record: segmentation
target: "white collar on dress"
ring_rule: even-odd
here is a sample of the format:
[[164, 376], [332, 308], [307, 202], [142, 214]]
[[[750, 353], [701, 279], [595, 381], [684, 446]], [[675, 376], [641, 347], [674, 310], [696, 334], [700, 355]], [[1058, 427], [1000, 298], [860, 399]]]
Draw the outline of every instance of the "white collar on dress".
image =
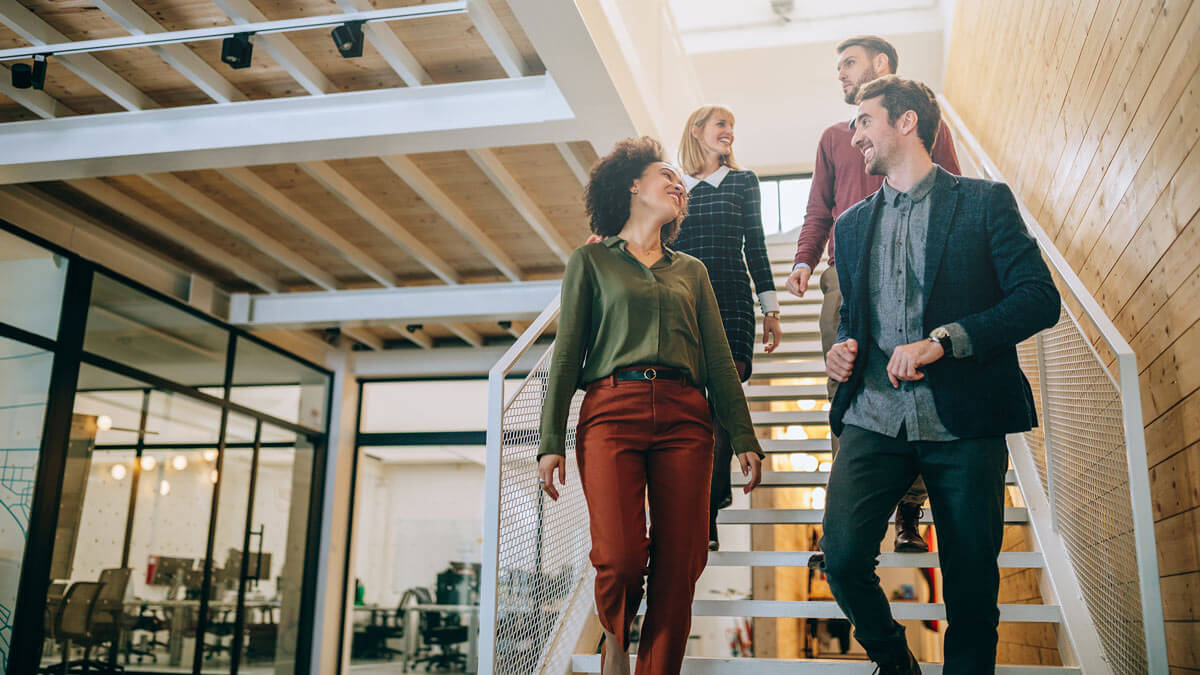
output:
[[[728, 174], [730, 170], [729, 166], [724, 165], [702, 180], [708, 183], [714, 187], [719, 187], [723, 180]], [[683, 179], [689, 192], [702, 181], [689, 175], [684, 175]]]

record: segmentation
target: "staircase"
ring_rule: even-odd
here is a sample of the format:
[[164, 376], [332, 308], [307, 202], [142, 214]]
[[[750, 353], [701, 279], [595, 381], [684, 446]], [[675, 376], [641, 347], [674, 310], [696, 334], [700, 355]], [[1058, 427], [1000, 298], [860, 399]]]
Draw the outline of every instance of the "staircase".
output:
[[[828, 428], [827, 393], [818, 322], [821, 300], [818, 276], [826, 270], [819, 266], [803, 299], [787, 294], [784, 283], [790, 270], [794, 243], [789, 237], [768, 245], [782, 309], [783, 343], [770, 355], [756, 348], [752, 379], [743, 387], [752, 410], [751, 416], [767, 456], [762, 483], [757, 491], [823, 488], [827, 484], [831, 447], [826, 435]], [[869, 673], [875, 668], [859, 653], [858, 660], [828, 657], [808, 659], [688, 657], [682, 671], [687, 674], [757, 674], [809, 672], [838, 674]], [[698, 593], [692, 609], [695, 617], [737, 617], [819, 619], [845, 618], [835, 602], [826, 599], [809, 601], [778, 599], [711, 600]], [[734, 507], [723, 510], [717, 518], [723, 542], [733, 539], [736, 527], [773, 525], [820, 525], [824, 512], [821, 508]], [[708, 573], [719, 568], [805, 568], [812, 551], [755, 550], [723, 550], [709, 554]], [[1063, 618], [1058, 606], [1051, 604], [1005, 604], [1000, 607], [1002, 622], [1059, 623]], [[890, 531], [880, 558], [880, 568], [937, 568], [938, 554], [890, 553]], [[945, 620], [945, 608], [940, 603], [892, 602], [892, 611], [899, 621]], [[1038, 552], [1003, 553], [998, 561], [1002, 568], [1043, 568], [1044, 560]], [[1078, 668], [1031, 665], [998, 667], [998, 674], [1079, 673]], [[597, 654], [575, 654], [570, 665], [572, 673], [600, 673], [600, 661]], [[1025, 507], [1006, 508], [1006, 524], [1026, 524], [1030, 518]], [[820, 471], [795, 470], [791, 456], [799, 454], [811, 469], [814, 458]], [[744, 485], [746, 480], [739, 471], [731, 472], [734, 488]], [[923, 672], [940, 673], [940, 664], [922, 664]], [[927, 630], [909, 623], [909, 633]], [[1009, 485], [1016, 485], [1015, 473], [1008, 472]], [[753, 501], [773, 502], [769, 494]], [[703, 576], [697, 588], [706, 587]], [[933, 522], [927, 514], [921, 522]]]

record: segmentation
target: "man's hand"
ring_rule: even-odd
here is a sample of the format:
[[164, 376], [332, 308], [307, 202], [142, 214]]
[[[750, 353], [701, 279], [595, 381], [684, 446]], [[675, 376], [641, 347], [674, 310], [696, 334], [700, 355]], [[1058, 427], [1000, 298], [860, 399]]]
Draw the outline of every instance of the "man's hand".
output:
[[806, 266], [799, 266], [789, 276], [786, 282], [787, 289], [794, 295], [798, 297], [802, 297], [807, 292], [809, 279], [811, 278], [812, 270]]
[[944, 350], [939, 342], [927, 339], [923, 339], [913, 343], [899, 346], [894, 350], [887, 366], [888, 377], [893, 387], [898, 389], [900, 381], [914, 381], [923, 379], [926, 375], [918, 369], [936, 361], [944, 356]]
[[832, 346], [826, 356], [826, 373], [832, 379], [838, 382], [846, 382], [852, 373], [854, 361], [858, 350], [857, 340], [849, 339]]

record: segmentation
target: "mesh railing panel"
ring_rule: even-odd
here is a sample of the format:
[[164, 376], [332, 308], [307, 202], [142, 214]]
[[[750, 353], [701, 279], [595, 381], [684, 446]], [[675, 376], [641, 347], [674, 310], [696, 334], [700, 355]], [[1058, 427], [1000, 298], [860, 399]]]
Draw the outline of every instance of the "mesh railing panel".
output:
[[1121, 392], [1073, 318], [1065, 310], [1057, 325], [1040, 335], [1044, 371], [1039, 369], [1036, 338], [1023, 344], [1020, 351], [1023, 369], [1035, 385], [1035, 397], [1042, 406], [1041, 394], [1045, 396], [1045, 410], [1039, 410], [1042, 427], [1026, 434], [1026, 440], [1038, 460], [1039, 472], [1048, 495], [1057, 530], [1064, 543], [1089, 612], [1114, 673], [1147, 673], [1146, 648], [1131, 498]]
[[1026, 442], [1033, 456], [1043, 494], [1047, 494], [1047, 483], [1044, 438], [1044, 412], [1042, 402], [1041, 375], [1038, 360], [1038, 338], [1034, 337], [1018, 345], [1018, 356], [1020, 365], [1027, 377], [1032, 388], [1039, 425], [1024, 434]]
[[545, 496], [537, 484], [536, 459], [539, 442], [539, 425], [553, 345], [516, 391], [504, 413], [501, 426], [500, 477], [494, 675], [529, 675], [542, 672], [561, 673], [567, 669], [576, 641], [592, 611], [592, 569], [589, 562], [590, 538], [586, 505], [581, 491], [574, 449], [574, 439], [582, 393], [577, 393], [571, 404], [566, 442], [567, 480], [556, 502]]

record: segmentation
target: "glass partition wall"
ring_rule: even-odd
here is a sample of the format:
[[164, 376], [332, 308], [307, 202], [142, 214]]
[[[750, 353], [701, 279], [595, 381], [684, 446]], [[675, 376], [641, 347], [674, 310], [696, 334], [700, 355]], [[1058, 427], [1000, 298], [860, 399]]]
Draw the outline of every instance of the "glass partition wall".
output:
[[316, 573], [313, 514], [319, 512], [329, 398], [330, 372], [287, 354], [227, 325], [0, 224], [0, 673], [28, 673], [44, 667], [90, 659], [145, 673], [308, 673]]

